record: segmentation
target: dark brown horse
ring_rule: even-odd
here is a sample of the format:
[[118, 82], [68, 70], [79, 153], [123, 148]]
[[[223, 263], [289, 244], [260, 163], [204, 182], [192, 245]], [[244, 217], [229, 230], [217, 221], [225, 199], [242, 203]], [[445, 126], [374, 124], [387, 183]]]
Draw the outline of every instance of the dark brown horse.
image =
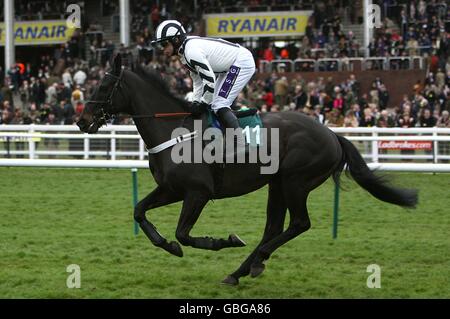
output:
[[[177, 164], [172, 160], [170, 147], [156, 154], [149, 154], [149, 166], [158, 186], [136, 205], [134, 218], [153, 244], [181, 258], [183, 254], [180, 244], [203, 249], [218, 250], [223, 248], [245, 246], [244, 242], [236, 235], [231, 235], [226, 239], [217, 239], [210, 237], [191, 237], [190, 233], [208, 200], [238, 196], [254, 191], [268, 184], [267, 222], [261, 242], [237, 270], [225, 278], [224, 283], [237, 285], [240, 277], [250, 274], [254, 277], [264, 271], [264, 263], [277, 248], [309, 229], [311, 225], [307, 208], [308, 194], [331, 176], [337, 180], [346, 163], [351, 175], [358, 184], [380, 200], [407, 207], [414, 207], [417, 202], [417, 192], [413, 190], [399, 189], [391, 186], [372, 173], [353, 144], [307, 116], [294, 112], [260, 114], [265, 128], [279, 128], [279, 169], [275, 174], [265, 175], [260, 173], [261, 163], [227, 164], [223, 166], [204, 163], [185, 163]], [[83, 132], [95, 133], [111, 114], [126, 113], [133, 117], [138, 130], [146, 145], [150, 148], [170, 140], [172, 131], [182, 125], [192, 131], [194, 122], [191, 116], [181, 119], [177, 117], [162, 117], [157, 114], [182, 114], [190, 110], [185, 102], [174, 97], [159, 77], [141, 70], [134, 72], [122, 68], [120, 54], [114, 58], [112, 72], [107, 73], [86, 105], [78, 125]], [[168, 242], [146, 218], [146, 211], [183, 200], [182, 208], [176, 232], [177, 241]], [[284, 230], [284, 222], [288, 210], [290, 218], [289, 226]], [[271, 138], [270, 133], [267, 138], [268, 145]]]

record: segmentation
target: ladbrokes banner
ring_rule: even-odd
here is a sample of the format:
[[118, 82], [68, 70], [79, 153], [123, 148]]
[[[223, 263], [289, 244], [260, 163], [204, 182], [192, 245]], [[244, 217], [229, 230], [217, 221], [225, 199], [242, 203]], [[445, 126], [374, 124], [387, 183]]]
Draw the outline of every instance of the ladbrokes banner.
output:
[[[72, 35], [75, 29], [68, 28], [66, 24], [66, 20], [45, 20], [43, 21], [22, 21], [14, 23], [15, 45], [34, 45], [51, 44], [64, 43], [68, 41]], [[0, 45], [4, 46], [6, 36], [4, 23], [0, 23]]]
[[269, 12], [247, 13], [211, 14], [205, 15], [207, 30], [206, 29], [207, 36], [228, 38], [231, 37], [254, 37], [283, 36], [300, 35], [304, 34], [309, 16], [312, 14], [312, 11], [294, 11], [292, 12]]
[[379, 149], [400, 150], [432, 150], [433, 146], [433, 142], [431, 141], [379, 141], [378, 143], [378, 147]]

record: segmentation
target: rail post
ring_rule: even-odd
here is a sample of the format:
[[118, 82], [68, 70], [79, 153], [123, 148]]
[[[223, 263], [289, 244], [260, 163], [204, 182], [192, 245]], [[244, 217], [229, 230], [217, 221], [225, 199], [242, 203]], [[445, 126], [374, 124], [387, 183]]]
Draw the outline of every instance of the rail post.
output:
[[436, 138], [438, 135], [436, 130], [436, 128], [432, 134], [433, 136], [433, 163], [437, 164], [438, 162], [438, 142]]
[[378, 137], [378, 133], [375, 131], [373, 132], [372, 133], [372, 137], [374, 137], [374, 139], [372, 142], [372, 162], [377, 163], [378, 163], [379, 159], [378, 139], [377, 141], [376, 138]]
[[[132, 168], [131, 170], [132, 174], [132, 178], [133, 196], [133, 215], [134, 213], [134, 209], [136, 206], [138, 202], [138, 191], [137, 172], [137, 168]], [[134, 234], [137, 235], [138, 235], [139, 230], [139, 226], [137, 222], [135, 220], [134, 222]]]
[[[35, 142], [32, 137], [29, 137], [28, 142], [29, 140], [29, 159], [34, 159], [35, 157]], [[35, 132], [34, 125], [35, 124], [31, 124], [28, 130], [28, 133], [33, 134]]]
[[334, 201], [333, 220], [333, 229], [332, 231], [333, 239], [336, 239], [337, 237], [338, 225], [338, 219], [339, 203], [340, 183], [339, 179], [338, 179], [335, 184], [334, 197]]

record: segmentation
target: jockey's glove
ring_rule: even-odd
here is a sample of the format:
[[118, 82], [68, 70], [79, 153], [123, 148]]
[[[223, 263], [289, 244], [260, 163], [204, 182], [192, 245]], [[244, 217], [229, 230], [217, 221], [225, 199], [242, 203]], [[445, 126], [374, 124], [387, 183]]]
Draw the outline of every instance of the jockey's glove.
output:
[[209, 104], [203, 102], [195, 101], [191, 103], [191, 112], [194, 117], [198, 117], [202, 115], [203, 113], [207, 112], [208, 106], [209, 108]]

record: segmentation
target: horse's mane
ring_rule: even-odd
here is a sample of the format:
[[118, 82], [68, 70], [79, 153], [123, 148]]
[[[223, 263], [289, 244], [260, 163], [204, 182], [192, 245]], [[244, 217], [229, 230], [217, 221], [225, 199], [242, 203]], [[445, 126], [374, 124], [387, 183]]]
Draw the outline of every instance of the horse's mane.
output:
[[142, 79], [147, 83], [155, 88], [174, 101], [182, 106], [184, 110], [189, 111], [188, 102], [174, 95], [171, 91], [168, 85], [162, 77], [157, 73], [153, 71], [146, 69], [140, 65], [135, 68], [134, 72]]

